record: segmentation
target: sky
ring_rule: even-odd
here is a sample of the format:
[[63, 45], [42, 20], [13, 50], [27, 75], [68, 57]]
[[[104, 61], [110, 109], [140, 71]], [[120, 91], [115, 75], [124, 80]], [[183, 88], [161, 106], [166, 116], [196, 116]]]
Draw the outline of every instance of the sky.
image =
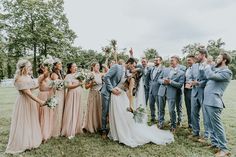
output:
[[85, 49], [91, 49], [101, 51], [101, 47], [108, 45], [110, 40], [113, 39], [117, 40], [119, 49], [127, 48], [128, 49], [133, 48], [135, 57], [139, 58], [145, 55], [143, 51], [148, 48], [155, 48], [161, 56], [166, 57], [173, 55], [182, 55], [181, 49], [188, 44], [199, 43], [206, 45], [208, 40], [222, 38], [226, 44], [225, 49], [231, 50], [236, 49], [236, 0], [64, 0], [65, 4], [65, 12], [69, 20], [70, 27], [78, 36], [74, 44], [76, 46], [80, 46]]

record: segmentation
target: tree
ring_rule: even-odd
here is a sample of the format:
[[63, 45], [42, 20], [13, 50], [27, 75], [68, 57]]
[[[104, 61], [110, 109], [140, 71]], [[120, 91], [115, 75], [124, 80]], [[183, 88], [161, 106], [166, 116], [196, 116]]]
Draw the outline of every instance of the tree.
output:
[[216, 41], [214, 40], [209, 40], [207, 46], [207, 50], [209, 54], [210, 55], [214, 57], [218, 56], [221, 50], [223, 50], [223, 48], [221, 48], [225, 45], [225, 41], [224, 43], [221, 38], [217, 39]]
[[64, 4], [63, 0], [51, 0], [47, 1], [41, 0], [3, 0], [3, 5], [4, 11], [3, 15], [4, 21], [4, 28], [6, 32], [8, 40], [8, 45], [7, 43], [9, 53], [14, 54], [17, 59], [22, 56], [33, 55], [33, 70], [35, 77], [36, 75], [37, 59], [42, 55], [47, 56], [47, 54], [59, 57], [64, 57], [62, 56], [71, 50], [73, 42], [76, 37], [75, 33], [70, 29], [69, 30], [68, 20], [65, 15], [63, 5]]
[[[214, 59], [218, 56], [221, 51], [227, 51], [232, 57], [232, 61], [230, 65], [229, 66], [230, 69], [233, 73], [233, 79], [235, 79], [236, 77], [235, 72], [236, 74], [236, 50], [230, 50], [232, 51], [224, 50], [223, 46], [225, 45], [225, 41], [224, 43], [220, 37], [219, 39], [215, 40], [209, 40], [206, 47], [207, 50], [209, 55], [213, 57]], [[196, 55], [199, 49], [204, 48], [206, 48], [205, 47], [198, 43], [193, 43], [195, 44], [189, 44], [182, 49], [183, 54], [186, 55], [191, 54]]]
[[159, 55], [156, 49], [152, 48], [148, 48], [150, 49], [146, 49], [144, 52], [145, 56], [148, 60], [153, 59], [157, 56]]

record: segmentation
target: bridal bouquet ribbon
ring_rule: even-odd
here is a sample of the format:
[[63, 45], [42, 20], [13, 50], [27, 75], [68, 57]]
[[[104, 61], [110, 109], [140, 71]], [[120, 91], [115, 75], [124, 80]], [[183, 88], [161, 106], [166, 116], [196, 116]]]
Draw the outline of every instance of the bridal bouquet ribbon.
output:
[[55, 108], [58, 104], [58, 99], [55, 95], [51, 97], [47, 99], [47, 100], [44, 105], [45, 106], [49, 107], [51, 109]]

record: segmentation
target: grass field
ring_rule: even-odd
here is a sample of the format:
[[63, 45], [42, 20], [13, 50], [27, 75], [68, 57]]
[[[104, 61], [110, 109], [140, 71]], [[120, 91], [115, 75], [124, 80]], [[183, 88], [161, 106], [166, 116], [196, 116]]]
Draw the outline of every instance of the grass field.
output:
[[[108, 140], [102, 140], [99, 134], [85, 134], [77, 135], [75, 139], [70, 140], [64, 137], [56, 138], [50, 140], [36, 149], [22, 153], [18, 156], [31, 157], [29, 156], [44, 157], [51, 157], [49, 156], [58, 157], [64, 157], [68, 156], [70, 157], [74, 156], [78, 157], [91, 156], [100, 156], [98, 157], [107, 156], [117, 156], [132, 157], [136, 156], [145, 157], [149, 156], [164, 157], [207, 157], [213, 156], [213, 151], [209, 149], [205, 146], [199, 143], [194, 142], [187, 138], [189, 134], [189, 130], [184, 127], [178, 129], [175, 138], [175, 142], [166, 146], [160, 146], [152, 144], [147, 144], [143, 146], [136, 148], [130, 148], [119, 143]], [[12, 112], [13, 105], [17, 94], [17, 91], [13, 88], [6, 88], [0, 87], [0, 156], [13, 156], [11, 155], [4, 154], [8, 140], [10, 123], [10, 119]], [[229, 147], [233, 156], [236, 156], [236, 93], [236, 81], [232, 81], [224, 95], [224, 100], [226, 107], [223, 112], [222, 118], [226, 130]], [[83, 101], [84, 109], [86, 109], [87, 92], [85, 92]], [[184, 126], [186, 126], [186, 113], [184, 108]], [[167, 114], [165, 119], [169, 119], [169, 115]]]

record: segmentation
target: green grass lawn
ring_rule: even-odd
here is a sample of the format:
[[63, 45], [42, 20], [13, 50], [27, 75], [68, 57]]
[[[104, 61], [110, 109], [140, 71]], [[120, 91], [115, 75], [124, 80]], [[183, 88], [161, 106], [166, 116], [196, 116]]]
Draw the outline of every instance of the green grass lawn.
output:
[[[22, 153], [18, 156], [37, 156], [35, 157], [50, 156], [70, 156], [70, 157], [74, 156], [78, 157], [89, 156], [100, 156], [98, 157], [107, 156], [121, 156], [130, 157], [137, 156], [144, 157], [148, 156], [165, 157], [202, 157], [213, 156], [214, 151], [210, 150], [200, 143], [194, 142], [187, 138], [189, 134], [189, 130], [184, 127], [178, 129], [175, 138], [175, 142], [166, 146], [160, 146], [152, 144], [147, 144], [143, 146], [136, 148], [130, 148], [124, 145], [108, 140], [102, 140], [99, 134], [85, 134], [77, 135], [75, 139], [70, 140], [64, 137], [56, 138], [50, 140], [36, 149]], [[14, 88], [6, 88], [0, 87], [0, 156], [13, 156], [11, 155], [4, 154], [8, 140], [10, 123], [10, 119], [12, 112], [13, 105], [16, 98], [17, 92]], [[236, 81], [232, 81], [224, 95], [224, 100], [226, 107], [223, 112], [223, 116], [222, 117], [225, 128], [226, 129], [227, 137], [232, 156], [235, 156], [236, 152], [236, 85]], [[84, 109], [86, 109], [87, 92], [84, 92], [83, 101]], [[186, 119], [186, 112], [184, 106], [184, 126], [187, 126]], [[166, 113], [166, 120], [170, 116]], [[168, 129], [168, 126], [165, 127]]]

